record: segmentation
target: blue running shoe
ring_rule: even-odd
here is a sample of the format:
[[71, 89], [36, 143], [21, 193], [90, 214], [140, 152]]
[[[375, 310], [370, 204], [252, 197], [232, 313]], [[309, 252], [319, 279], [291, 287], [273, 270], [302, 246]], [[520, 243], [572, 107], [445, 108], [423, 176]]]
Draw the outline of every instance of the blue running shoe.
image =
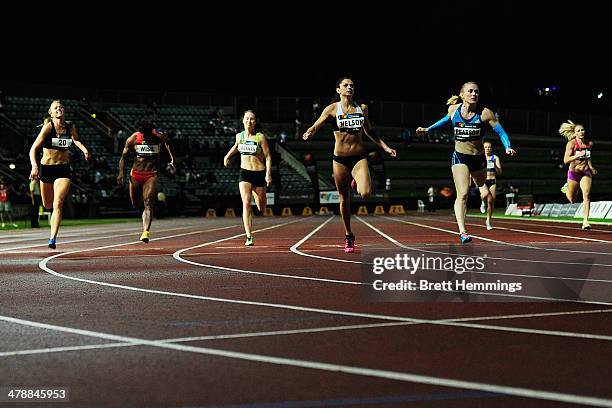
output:
[[472, 241], [472, 239], [466, 232], [462, 232], [460, 235], [460, 242], [463, 244], [468, 243]]
[[53, 238], [48, 240], [48, 247], [52, 249], [56, 249], [56, 240], [57, 239]]

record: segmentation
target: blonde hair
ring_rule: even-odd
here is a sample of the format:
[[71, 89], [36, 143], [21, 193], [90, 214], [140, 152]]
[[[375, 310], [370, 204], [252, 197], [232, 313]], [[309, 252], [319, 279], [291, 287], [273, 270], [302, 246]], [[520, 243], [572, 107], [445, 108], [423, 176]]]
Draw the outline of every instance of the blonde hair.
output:
[[581, 124], [575, 123], [570, 120], [566, 122], [562, 123], [559, 129], [559, 133], [569, 141], [574, 139], [575, 137], [575, 130], [577, 126], [582, 126]]
[[[453, 105], [458, 103], [460, 99], [461, 99], [459, 95], [452, 95], [447, 101], [446, 105]], [[460, 90], [460, 94], [464, 92], [463, 91], [466, 85], [471, 84], [478, 86], [479, 85], [475, 82], [473, 81], [469, 81], [465, 83], [464, 83], [461, 88]]]

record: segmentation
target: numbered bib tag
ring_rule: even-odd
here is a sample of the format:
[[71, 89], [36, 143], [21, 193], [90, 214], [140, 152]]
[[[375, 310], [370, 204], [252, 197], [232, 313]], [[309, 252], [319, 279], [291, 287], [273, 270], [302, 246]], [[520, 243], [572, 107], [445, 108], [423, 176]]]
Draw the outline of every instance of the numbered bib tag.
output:
[[53, 138], [51, 139], [52, 147], [59, 148], [68, 148], [72, 146], [73, 139], [69, 138]]
[[159, 154], [160, 150], [160, 146], [158, 145], [150, 145], [140, 144], [135, 146], [135, 150], [138, 155], [145, 156], [151, 156]]
[[337, 118], [337, 124], [340, 129], [362, 129], [364, 122], [364, 118], [361, 114], [357, 113], [356, 114], [340, 115]]
[[242, 154], [255, 154], [257, 150], [257, 145], [255, 144], [239, 144], [238, 147], [238, 151]]

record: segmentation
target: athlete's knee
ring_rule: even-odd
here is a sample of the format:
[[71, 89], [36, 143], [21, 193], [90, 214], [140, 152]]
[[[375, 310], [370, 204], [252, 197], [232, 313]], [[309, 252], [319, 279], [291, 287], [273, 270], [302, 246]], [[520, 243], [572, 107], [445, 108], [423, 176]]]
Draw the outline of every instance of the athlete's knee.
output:
[[459, 200], [466, 201], [468, 196], [468, 192], [467, 190], [465, 191], [457, 191], [457, 194], [456, 199]]
[[372, 194], [372, 190], [371, 186], [366, 186], [368, 187], [363, 187], [363, 189], [362, 191], [358, 190], [358, 191], [363, 198], [365, 198], [371, 195]]

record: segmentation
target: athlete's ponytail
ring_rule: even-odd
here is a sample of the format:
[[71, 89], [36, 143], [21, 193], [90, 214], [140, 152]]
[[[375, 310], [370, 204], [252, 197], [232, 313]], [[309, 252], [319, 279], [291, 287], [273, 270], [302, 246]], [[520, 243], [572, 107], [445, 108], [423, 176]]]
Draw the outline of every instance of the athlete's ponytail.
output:
[[452, 95], [447, 101], [446, 105], [452, 105], [457, 104], [460, 98], [458, 95]]
[[574, 139], [575, 137], [575, 129], [579, 124], [575, 123], [570, 120], [566, 122], [562, 123], [559, 129], [559, 133], [569, 141]]

